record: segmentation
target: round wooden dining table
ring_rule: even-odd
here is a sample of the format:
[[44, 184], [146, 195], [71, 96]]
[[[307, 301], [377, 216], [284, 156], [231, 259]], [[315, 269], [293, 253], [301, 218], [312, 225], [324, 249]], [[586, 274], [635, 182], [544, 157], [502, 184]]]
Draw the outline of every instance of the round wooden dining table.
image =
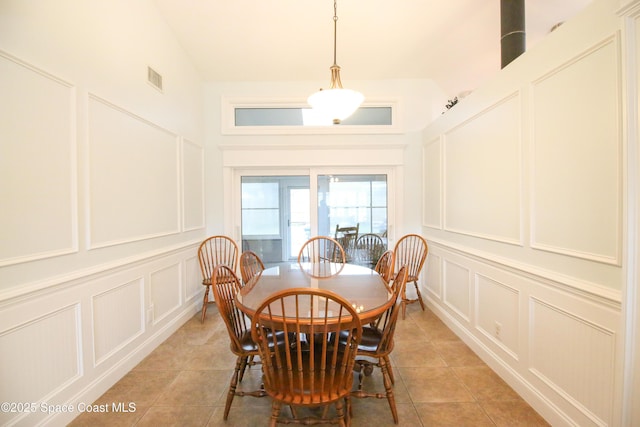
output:
[[324, 263], [320, 264], [291, 262], [268, 268], [259, 273], [246, 284], [236, 296], [236, 304], [240, 310], [250, 317], [254, 315], [255, 311], [266, 298], [277, 292], [292, 288], [315, 288], [332, 291], [348, 301], [357, 311], [362, 324], [369, 323], [381, 316], [394, 300], [393, 292], [378, 273], [369, 268], [353, 264], [344, 264]]

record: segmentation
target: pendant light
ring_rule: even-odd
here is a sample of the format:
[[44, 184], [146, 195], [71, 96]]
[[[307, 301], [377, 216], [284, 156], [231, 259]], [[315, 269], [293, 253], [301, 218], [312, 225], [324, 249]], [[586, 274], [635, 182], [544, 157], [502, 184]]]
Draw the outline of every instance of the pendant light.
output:
[[322, 117], [330, 119], [335, 124], [340, 124], [342, 120], [346, 119], [356, 111], [364, 100], [364, 96], [360, 93], [356, 91], [343, 88], [340, 78], [340, 67], [336, 64], [337, 26], [337, 0], [334, 0], [334, 14], [333, 18], [334, 24], [334, 37], [333, 64], [330, 68], [331, 72], [331, 79], [329, 88], [324, 90], [322, 89], [308, 97], [307, 101], [316, 112]]

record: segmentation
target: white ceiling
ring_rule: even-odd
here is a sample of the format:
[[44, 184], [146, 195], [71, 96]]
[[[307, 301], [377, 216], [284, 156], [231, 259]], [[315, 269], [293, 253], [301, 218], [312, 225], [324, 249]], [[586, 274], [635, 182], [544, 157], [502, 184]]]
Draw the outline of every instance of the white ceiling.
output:
[[[337, 62], [340, 66], [343, 85], [350, 88], [349, 81], [407, 78], [432, 79], [453, 97], [464, 91], [475, 89], [500, 68], [500, 0], [338, 0]], [[165, 19], [206, 80], [225, 81], [264, 81], [329, 80], [333, 56], [333, 0], [154, 0]], [[592, 0], [525, 0], [527, 46], [528, 50], [547, 34], [554, 24], [568, 20], [586, 6]]]

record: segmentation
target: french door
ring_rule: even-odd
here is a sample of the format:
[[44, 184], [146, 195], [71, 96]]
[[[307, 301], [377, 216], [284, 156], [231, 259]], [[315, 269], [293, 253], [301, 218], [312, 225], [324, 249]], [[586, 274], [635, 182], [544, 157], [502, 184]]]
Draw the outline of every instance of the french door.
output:
[[309, 170], [307, 175], [265, 172], [240, 170], [234, 173], [239, 182], [239, 194], [232, 197], [240, 203], [235, 211], [239, 214], [234, 220], [239, 226], [242, 249], [255, 251], [267, 265], [296, 259], [300, 248], [307, 239], [316, 235], [334, 236], [336, 227], [357, 226], [360, 234], [372, 233], [386, 236], [389, 226], [391, 191], [389, 170], [358, 169], [352, 170]]

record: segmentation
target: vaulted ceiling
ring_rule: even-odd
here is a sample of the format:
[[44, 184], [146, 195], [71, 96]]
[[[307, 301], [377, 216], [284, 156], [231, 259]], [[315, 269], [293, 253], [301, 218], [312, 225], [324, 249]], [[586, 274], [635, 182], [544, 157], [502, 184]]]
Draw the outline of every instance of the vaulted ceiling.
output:
[[[500, 0], [338, 0], [337, 59], [346, 88], [350, 81], [389, 79], [432, 79], [451, 97], [468, 90], [473, 90], [500, 69]], [[329, 68], [333, 62], [333, 0], [154, 0], [162, 15], [207, 81], [329, 81]], [[531, 49], [555, 24], [566, 21], [582, 10], [592, 0], [525, 0], [527, 49]]]

